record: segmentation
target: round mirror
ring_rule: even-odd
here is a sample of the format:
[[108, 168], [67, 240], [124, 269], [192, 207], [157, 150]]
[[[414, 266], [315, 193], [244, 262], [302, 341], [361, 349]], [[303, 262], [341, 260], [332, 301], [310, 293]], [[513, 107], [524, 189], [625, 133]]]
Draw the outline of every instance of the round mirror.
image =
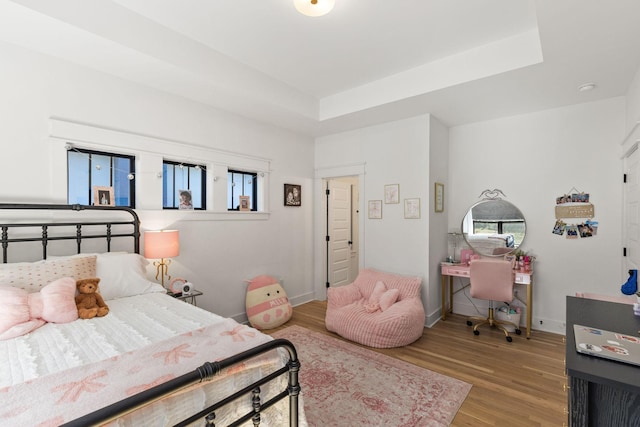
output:
[[462, 231], [465, 241], [476, 253], [486, 256], [502, 256], [516, 251], [524, 239], [526, 230], [525, 220], [521, 211], [514, 205], [504, 200], [498, 199], [480, 201], [471, 207], [462, 222]]

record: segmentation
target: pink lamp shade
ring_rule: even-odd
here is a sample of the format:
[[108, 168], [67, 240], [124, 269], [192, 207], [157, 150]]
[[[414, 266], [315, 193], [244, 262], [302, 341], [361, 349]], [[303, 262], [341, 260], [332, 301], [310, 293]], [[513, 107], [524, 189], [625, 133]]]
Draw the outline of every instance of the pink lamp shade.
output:
[[179, 232], [176, 230], [164, 230], [160, 231], [146, 231], [144, 234], [144, 254], [146, 258], [155, 259], [171, 258], [179, 255]]

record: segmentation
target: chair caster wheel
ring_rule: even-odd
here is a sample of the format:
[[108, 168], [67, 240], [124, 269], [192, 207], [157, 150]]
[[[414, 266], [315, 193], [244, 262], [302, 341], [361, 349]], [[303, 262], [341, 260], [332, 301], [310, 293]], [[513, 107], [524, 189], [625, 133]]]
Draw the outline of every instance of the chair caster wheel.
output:
[[515, 333], [518, 335], [521, 335], [522, 331], [519, 329], [515, 329]]
[[512, 342], [512, 337], [508, 336], [506, 338], [507, 342]]
[[466, 323], [468, 326], [472, 326], [473, 323], [471, 321], [467, 321]]
[[476, 336], [480, 334], [479, 331], [475, 330], [473, 332], [475, 336], [476, 334]]

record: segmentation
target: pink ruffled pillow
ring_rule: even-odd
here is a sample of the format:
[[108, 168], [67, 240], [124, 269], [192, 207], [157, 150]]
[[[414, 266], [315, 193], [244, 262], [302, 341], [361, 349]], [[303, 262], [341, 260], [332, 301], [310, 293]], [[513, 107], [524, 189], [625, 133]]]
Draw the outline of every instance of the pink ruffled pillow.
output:
[[29, 333], [47, 322], [58, 323], [66, 323], [78, 319], [78, 311], [75, 303], [76, 281], [68, 276], [56, 280], [43, 287], [40, 292], [29, 293], [23, 289], [14, 287], [0, 286], [0, 340], [5, 340]]

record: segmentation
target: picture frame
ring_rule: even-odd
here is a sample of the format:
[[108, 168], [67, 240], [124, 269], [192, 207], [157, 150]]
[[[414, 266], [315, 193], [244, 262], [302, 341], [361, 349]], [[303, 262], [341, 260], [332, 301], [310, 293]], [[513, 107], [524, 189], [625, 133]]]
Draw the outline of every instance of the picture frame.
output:
[[115, 206], [114, 191], [113, 187], [105, 186], [94, 186], [93, 189], [94, 205], [107, 206]]
[[284, 184], [284, 206], [290, 206], [297, 207], [301, 206], [301, 185], [291, 184]]
[[371, 219], [382, 219], [382, 200], [370, 200], [368, 203], [368, 218]]
[[408, 198], [404, 200], [404, 219], [420, 219], [420, 198]]
[[390, 184], [384, 186], [384, 204], [398, 204], [400, 199], [399, 198], [399, 184]]
[[443, 212], [444, 210], [444, 201], [445, 195], [444, 188], [444, 184], [437, 182], [435, 183], [434, 200], [434, 209], [436, 213]]
[[251, 196], [239, 196], [239, 210], [242, 211], [249, 211], [251, 210], [250, 197]]
[[193, 203], [193, 199], [191, 190], [187, 189], [178, 189], [177, 192], [179, 206], [179, 210], [194, 210]]

